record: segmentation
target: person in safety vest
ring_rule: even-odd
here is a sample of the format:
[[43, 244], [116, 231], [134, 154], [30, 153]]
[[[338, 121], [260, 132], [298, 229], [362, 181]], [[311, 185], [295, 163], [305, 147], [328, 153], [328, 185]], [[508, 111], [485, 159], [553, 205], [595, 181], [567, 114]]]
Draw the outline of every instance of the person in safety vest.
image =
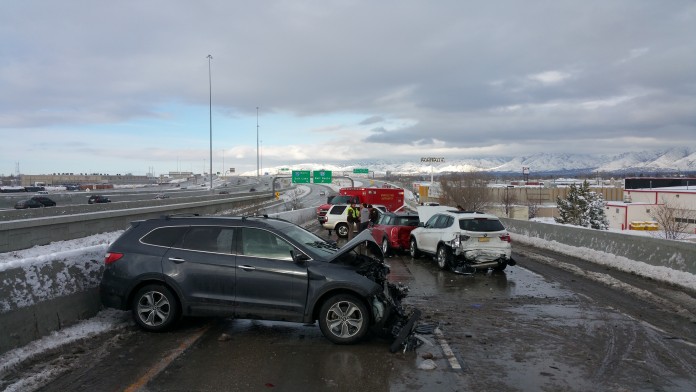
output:
[[355, 203], [351, 203], [347, 208], [346, 212], [347, 216], [348, 230], [348, 240], [353, 239], [353, 233], [357, 225], [360, 221], [360, 212], [358, 208]]

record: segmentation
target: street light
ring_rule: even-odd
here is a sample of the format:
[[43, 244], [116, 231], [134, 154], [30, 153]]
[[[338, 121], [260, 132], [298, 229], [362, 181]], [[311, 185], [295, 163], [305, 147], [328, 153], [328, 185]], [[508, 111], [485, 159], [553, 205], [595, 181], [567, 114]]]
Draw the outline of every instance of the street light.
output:
[[259, 167], [260, 163], [259, 152], [259, 123], [258, 118], [259, 114], [259, 107], [256, 107], [257, 121], [256, 127], [257, 129], [257, 175], [257, 179], [260, 175], [260, 171]]
[[212, 161], [212, 98], [211, 65], [211, 61], [213, 57], [209, 54], [207, 57], [209, 61], [209, 115], [210, 137], [210, 169], [209, 173], [210, 177], [210, 190], [214, 189], [213, 188]]

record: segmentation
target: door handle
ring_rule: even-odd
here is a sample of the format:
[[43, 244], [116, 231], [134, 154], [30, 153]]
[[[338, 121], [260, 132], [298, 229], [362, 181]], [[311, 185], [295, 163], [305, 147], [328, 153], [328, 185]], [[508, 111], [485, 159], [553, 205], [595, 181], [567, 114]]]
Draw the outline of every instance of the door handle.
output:
[[181, 263], [185, 262], [185, 259], [174, 257], [170, 257], [167, 259], [175, 263]]
[[239, 268], [246, 271], [252, 271], [256, 269], [255, 267], [247, 265], [243, 265], [239, 267]]

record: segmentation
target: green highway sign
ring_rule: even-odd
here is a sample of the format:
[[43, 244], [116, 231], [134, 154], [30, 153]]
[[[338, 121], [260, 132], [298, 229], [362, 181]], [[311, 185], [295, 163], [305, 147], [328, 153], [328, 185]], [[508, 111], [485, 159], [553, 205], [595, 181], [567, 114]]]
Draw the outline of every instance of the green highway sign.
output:
[[332, 171], [324, 170], [320, 170], [318, 171], [314, 171], [313, 174], [314, 179], [314, 183], [331, 183], [332, 181]]
[[369, 174], [369, 172], [368, 168], [354, 168], [353, 171], [354, 174]]
[[310, 183], [310, 171], [308, 170], [293, 170], [292, 173], [292, 183]]

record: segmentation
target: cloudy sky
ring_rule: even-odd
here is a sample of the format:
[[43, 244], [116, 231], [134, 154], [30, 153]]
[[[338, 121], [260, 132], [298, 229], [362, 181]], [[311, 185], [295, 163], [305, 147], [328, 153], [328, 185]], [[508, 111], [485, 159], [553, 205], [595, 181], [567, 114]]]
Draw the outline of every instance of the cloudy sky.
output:
[[0, 174], [74, 172], [157, 174], [176, 170], [209, 171], [211, 116], [213, 170], [256, 171], [258, 129], [261, 165], [271, 167], [313, 162], [335, 163], [374, 160], [419, 161], [422, 156], [452, 159], [526, 155], [541, 152], [610, 154], [682, 146], [696, 146], [696, 3], [691, 0], [408, 1], [300, 1], [157, 1], [24, 0], [3, 2], [0, 11]]

